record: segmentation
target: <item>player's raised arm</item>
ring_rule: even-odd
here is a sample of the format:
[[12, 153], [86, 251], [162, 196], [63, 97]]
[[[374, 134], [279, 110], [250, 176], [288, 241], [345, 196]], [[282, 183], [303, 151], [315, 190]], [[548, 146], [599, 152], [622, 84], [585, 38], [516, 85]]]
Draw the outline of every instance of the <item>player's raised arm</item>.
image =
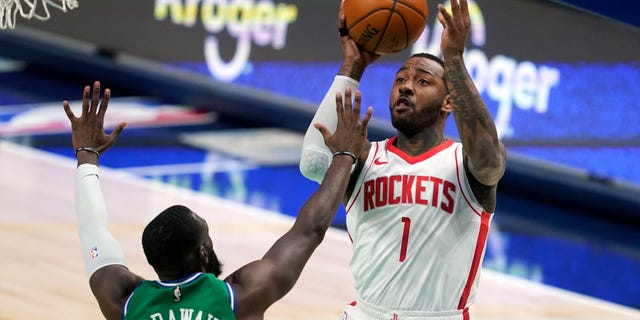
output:
[[[320, 104], [305, 134], [299, 167], [302, 174], [309, 179], [317, 182], [321, 182], [331, 161], [331, 155], [323, 140], [322, 136], [314, 126], [314, 124], [321, 124], [327, 127], [331, 131], [335, 130], [337, 121], [335, 111], [335, 96], [339, 93], [344, 95], [347, 87], [351, 88], [352, 92], [356, 91], [359, 85], [359, 82], [367, 66], [376, 60], [381, 56], [366, 52], [360, 49], [349, 35], [345, 28], [345, 19], [343, 9], [343, 2], [341, 2], [338, 18], [338, 31], [344, 57], [343, 62], [332, 84]], [[367, 158], [359, 152], [359, 158]]]
[[463, 55], [465, 45], [469, 34], [470, 20], [467, 0], [451, 0], [451, 15], [442, 4], [438, 5], [439, 12], [438, 19], [444, 28], [441, 40], [441, 47], [445, 68], [445, 76], [452, 106], [454, 117], [464, 149], [467, 168], [477, 181], [486, 186], [495, 186], [504, 173], [506, 160], [506, 152], [498, 137], [496, 128], [492, 118], [484, 102], [478, 92], [464, 64]]
[[127, 296], [142, 279], [129, 271], [122, 250], [107, 228], [107, 214], [106, 205], [99, 184], [99, 170], [98, 166], [99, 158], [115, 141], [126, 125], [121, 122], [108, 136], [104, 131], [103, 124], [110, 97], [110, 90], [106, 88], [102, 101], [100, 101], [100, 83], [96, 81], [92, 89], [88, 86], [84, 87], [82, 107], [82, 114], [76, 118], [67, 101], [63, 101], [63, 107], [70, 121], [72, 130], [72, 143], [78, 162], [75, 187], [75, 202], [78, 234], [81, 241], [81, 250], [90, 286], [104, 316], [108, 319], [122, 319], [122, 307]]
[[289, 291], [297, 280], [304, 266], [317, 246], [321, 243], [339, 206], [346, 189], [351, 168], [358, 158], [357, 153], [366, 142], [366, 128], [373, 109], [368, 109], [362, 120], [360, 120], [360, 93], [356, 93], [355, 103], [352, 108], [351, 94], [348, 90], [343, 101], [341, 93], [336, 95], [337, 126], [333, 135], [327, 127], [321, 124], [315, 125], [331, 153], [332, 161], [322, 182], [318, 188], [306, 202], [300, 210], [292, 228], [279, 239], [268, 251], [261, 260], [253, 262], [233, 273], [227, 279], [234, 287], [237, 295], [238, 307], [236, 313], [238, 318], [249, 317], [260, 314]]

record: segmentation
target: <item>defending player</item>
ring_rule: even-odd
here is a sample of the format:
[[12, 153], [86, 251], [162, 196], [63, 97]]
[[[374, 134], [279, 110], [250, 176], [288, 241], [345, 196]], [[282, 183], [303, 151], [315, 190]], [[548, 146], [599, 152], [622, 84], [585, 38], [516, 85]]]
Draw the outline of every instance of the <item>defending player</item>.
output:
[[92, 94], [89, 86], [84, 88], [82, 112], [79, 118], [73, 114], [67, 101], [62, 104], [72, 126], [72, 142], [78, 161], [75, 192], [78, 230], [89, 284], [105, 318], [114, 319], [262, 319], [267, 308], [282, 297], [293, 287], [306, 263], [323, 238], [346, 190], [349, 173], [359, 151], [366, 141], [366, 127], [372, 113], [370, 108], [360, 122], [360, 97], [358, 92], [352, 108], [351, 92], [346, 93], [344, 107], [341, 96], [334, 97], [339, 121], [333, 134], [321, 126], [323, 140], [334, 155], [323, 182], [302, 207], [293, 225], [268, 251], [261, 259], [245, 265], [223, 280], [216, 278], [221, 272], [206, 222], [185, 206], [172, 206], [161, 213], [148, 224], [142, 236], [143, 248], [148, 261], [158, 275], [159, 281], [145, 280], [128, 269], [121, 248], [108, 231], [106, 208], [99, 184], [98, 158], [112, 145], [127, 124], [121, 123], [108, 135], [104, 132], [103, 123], [111, 92], [107, 88], [100, 103], [100, 83], [95, 81]]

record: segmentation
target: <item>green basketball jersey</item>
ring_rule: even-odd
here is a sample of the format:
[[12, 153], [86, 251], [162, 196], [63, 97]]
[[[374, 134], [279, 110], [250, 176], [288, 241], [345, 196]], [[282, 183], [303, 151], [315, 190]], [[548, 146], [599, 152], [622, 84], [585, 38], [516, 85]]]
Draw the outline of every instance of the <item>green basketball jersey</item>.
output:
[[184, 279], [171, 282], [151, 281], [143, 281], [133, 292], [126, 302], [123, 309], [123, 319], [128, 320], [148, 319], [153, 320], [235, 320], [235, 294], [229, 284], [208, 273], [196, 273]]

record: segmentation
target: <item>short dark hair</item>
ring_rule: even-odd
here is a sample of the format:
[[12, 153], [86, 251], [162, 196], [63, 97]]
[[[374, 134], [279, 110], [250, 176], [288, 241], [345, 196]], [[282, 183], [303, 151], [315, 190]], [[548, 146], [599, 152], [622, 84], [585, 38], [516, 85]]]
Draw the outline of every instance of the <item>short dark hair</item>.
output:
[[201, 235], [204, 230], [204, 225], [201, 221], [197, 220], [194, 213], [187, 207], [180, 205], [175, 205], [166, 209], [159, 214], [145, 227], [142, 237], [142, 244], [144, 252], [148, 262], [156, 271], [160, 270], [169, 271], [178, 271], [185, 268], [189, 268], [191, 262], [191, 257], [197, 252], [201, 241]]
[[419, 57], [420, 57], [435, 61], [436, 62], [442, 66], [444, 70], [444, 61], [440, 58], [439, 57], [429, 53], [421, 52], [423, 53], [416, 53], [410, 56], [410, 58]]

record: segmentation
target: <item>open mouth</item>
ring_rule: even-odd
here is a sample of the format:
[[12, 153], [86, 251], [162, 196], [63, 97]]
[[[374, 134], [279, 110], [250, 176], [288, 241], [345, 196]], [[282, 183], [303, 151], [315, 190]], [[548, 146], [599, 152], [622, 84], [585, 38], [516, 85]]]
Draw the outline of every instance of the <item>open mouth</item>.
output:
[[394, 110], [399, 112], [404, 111], [411, 109], [411, 101], [405, 97], [401, 97], [397, 99], [395, 104], [394, 106]]

